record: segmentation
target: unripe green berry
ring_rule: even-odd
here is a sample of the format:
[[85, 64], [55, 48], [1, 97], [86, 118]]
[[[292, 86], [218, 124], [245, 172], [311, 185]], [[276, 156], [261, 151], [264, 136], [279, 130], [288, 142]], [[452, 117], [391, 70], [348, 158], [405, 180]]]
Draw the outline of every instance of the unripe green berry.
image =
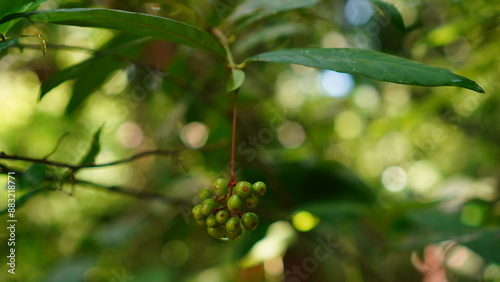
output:
[[234, 211], [235, 212], [242, 209], [244, 205], [243, 199], [240, 196], [236, 195], [232, 195], [227, 202], [227, 206], [230, 211]]
[[228, 181], [223, 178], [219, 178], [215, 180], [213, 184], [213, 189], [216, 195], [221, 196], [222, 196], [228, 193]]
[[224, 210], [219, 210], [215, 216], [215, 218], [219, 224], [226, 224], [229, 218], [229, 214]]
[[255, 194], [255, 195], [260, 196], [264, 195], [267, 189], [266, 184], [260, 181], [254, 183], [252, 187]]
[[219, 225], [220, 226], [212, 227], [207, 227], [207, 231], [209, 235], [210, 235], [214, 238], [220, 240], [225, 235], [226, 231], [224, 227]]
[[258, 217], [255, 213], [249, 212], [247, 212], [242, 216], [241, 221], [243, 225], [243, 226], [247, 231], [251, 231], [255, 230], [259, 222], [259, 218]]
[[241, 227], [236, 230], [238, 231], [232, 232], [228, 232], [230, 231], [226, 232], [226, 234], [227, 238], [231, 241], [236, 239], [242, 234], [242, 230]]
[[198, 197], [199, 195], [199, 197], [202, 201], [204, 200], [212, 197], [212, 193], [209, 189], [205, 188], [201, 190], [200, 191]]
[[211, 216], [207, 217], [206, 221], [206, 225], [209, 227], [215, 227], [219, 225], [219, 224], [216, 219], [213, 215], [209, 215]]
[[217, 207], [217, 203], [212, 199], [210, 198], [204, 200], [201, 206], [201, 213], [206, 216], [213, 214], [213, 210]]
[[196, 220], [197, 224], [200, 226], [206, 226], [206, 220]]
[[259, 201], [258, 197], [255, 195], [254, 195], [250, 197], [245, 200], [245, 205], [250, 208], [253, 208], [257, 206]]
[[197, 206], [193, 207], [192, 212], [193, 218], [195, 218], [197, 220], [205, 220], [206, 216], [202, 213], [201, 207], [203, 207], [200, 205], [195, 205]]
[[227, 221], [226, 226], [226, 228], [228, 232], [235, 232], [239, 229], [241, 229], [241, 225], [240, 220], [238, 217], [232, 217]]
[[237, 183], [235, 187], [235, 191], [237, 195], [245, 199], [251, 196], [253, 192], [251, 183], [250, 183], [246, 181], [241, 181]]

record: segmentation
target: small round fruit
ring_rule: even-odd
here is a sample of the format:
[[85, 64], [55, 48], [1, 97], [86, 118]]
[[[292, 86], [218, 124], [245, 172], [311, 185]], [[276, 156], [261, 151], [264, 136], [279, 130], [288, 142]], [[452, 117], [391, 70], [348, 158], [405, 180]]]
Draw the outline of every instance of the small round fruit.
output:
[[197, 206], [193, 207], [192, 212], [193, 218], [195, 218], [197, 220], [205, 220], [206, 216], [203, 214], [201, 208], [203, 207], [200, 205], [195, 205]]
[[230, 231], [226, 232], [226, 234], [227, 238], [231, 241], [236, 239], [242, 234], [242, 230], [240, 227], [237, 231], [233, 232], [228, 232]]
[[206, 216], [205, 217], [210, 215], [213, 214], [213, 210], [217, 207], [217, 203], [212, 199], [210, 198], [204, 200], [201, 206], [201, 213]]
[[219, 210], [215, 216], [215, 218], [219, 224], [226, 224], [229, 218], [229, 216], [228, 212], [224, 210]]
[[196, 220], [197, 224], [200, 226], [206, 226], [206, 220]]
[[226, 226], [226, 228], [228, 232], [235, 232], [239, 229], [241, 229], [241, 223], [239, 218], [237, 217], [232, 217], [227, 221]]
[[255, 230], [259, 222], [259, 218], [258, 217], [255, 213], [249, 212], [247, 212], [242, 216], [241, 221], [243, 225], [243, 226], [247, 231], [251, 231]]
[[219, 224], [216, 219], [213, 215], [209, 215], [211, 216], [207, 217], [206, 221], [206, 225], [209, 227], [215, 227], [219, 225]]
[[232, 195], [227, 202], [227, 206], [230, 211], [234, 211], [235, 212], [242, 209], [244, 205], [243, 199], [240, 196], [236, 195]]
[[215, 227], [207, 227], [207, 231], [209, 235], [210, 235], [214, 238], [220, 240], [224, 236], [226, 232], [225, 233], [225, 228], [222, 226], [219, 226]]
[[267, 189], [266, 184], [260, 181], [259, 181], [255, 183], [254, 183], [252, 187], [253, 188], [253, 192], [258, 196], [260, 196], [264, 195]]
[[253, 192], [251, 183], [250, 183], [246, 181], [241, 181], [237, 183], [235, 187], [235, 191], [237, 195], [245, 199], [251, 196]]
[[223, 178], [219, 178], [215, 180], [213, 184], [213, 189], [216, 195], [221, 196], [222, 196], [228, 193], [228, 181]]
[[258, 197], [255, 195], [254, 195], [250, 197], [245, 200], [245, 205], [249, 208], [253, 208], [257, 206], [259, 201]]
[[205, 188], [201, 190], [200, 191], [198, 197], [199, 195], [199, 197], [202, 201], [204, 200], [212, 197], [212, 193], [209, 189]]

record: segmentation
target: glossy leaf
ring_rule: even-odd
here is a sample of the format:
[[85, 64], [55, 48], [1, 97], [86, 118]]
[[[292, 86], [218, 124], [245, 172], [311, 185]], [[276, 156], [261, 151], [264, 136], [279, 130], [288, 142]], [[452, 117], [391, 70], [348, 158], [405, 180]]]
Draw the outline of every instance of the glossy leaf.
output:
[[94, 134], [92, 139], [91, 144], [87, 153], [79, 164], [80, 165], [90, 165], [95, 164], [95, 159], [99, 153], [101, 148], [100, 143], [100, 134], [101, 136], [103, 126], [101, 126]]
[[[48, 0], [4, 0], [0, 2], [0, 19], [1, 19], [10, 14], [26, 12], [34, 11], [38, 6]], [[0, 24], [0, 33], [5, 34], [8, 32], [19, 19], [14, 21], [8, 22], [4, 24]]]
[[245, 73], [241, 70], [237, 69], [233, 69], [235, 70], [232, 70], [232, 73], [228, 82], [226, 86], [227, 92], [233, 91], [239, 88], [243, 83], [245, 79]]
[[371, 1], [378, 10], [390, 23], [401, 31], [406, 33], [406, 28], [403, 19], [401, 15], [395, 6], [389, 3], [383, 1], [375, 0], [371, 0]]
[[185, 23], [162, 17], [139, 13], [118, 10], [104, 9], [92, 9], [76, 8], [74, 9], [67, 9], [51, 10], [19, 14], [10, 16], [0, 20], [1, 23], [17, 18], [24, 17], [32, 21], [43, 22], [65, 25], [114, 29], [129, 33], [136, 34], [142, 36], [150, 36], [154, 38], [166, 40], [204, 50], [212, 52], [222, 57], [226, 56], [223, 48], [216, 37], [207, 32]]
[[401, 84], [424, 86], [454, 86], [466, 88], [477, 92], [484, 93], [483, 89], [473, 81], [465, 77], [453, 73], [447, 69], [430, 66], [410, 60], [374, 51], [354, 48], [305, 48], [303, 49], [288, 49], [264, 53], [253, 56], [247, 59], [246, 62], [258, 61], [269, 62], [289, 63], [353, 74], [360, 74], [372, 79]]
[[249, 25], [254, 22], [266, 17], [272, 15], [286, 11], [312, 6], [317, 4], [321, 1], [317, 0], [248, 0], [243, 3], [237, 7], [231, 15], [227, 18], [227, 22], [226, 24], [230, 25], [239, 21], [241, 21], [240, 27], [244, 27]]

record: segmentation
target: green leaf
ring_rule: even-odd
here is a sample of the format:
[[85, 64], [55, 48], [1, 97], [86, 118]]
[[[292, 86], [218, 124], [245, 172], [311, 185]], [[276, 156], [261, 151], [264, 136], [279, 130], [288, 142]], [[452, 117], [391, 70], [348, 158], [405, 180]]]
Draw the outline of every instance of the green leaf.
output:
[[120, 68], [124, 63], [119, 60], [109, 55], [121, 55], [128, 56], [137, 51], [139, 45], [151, 38], [142, 38], [136, 39], [136, 35], [122, 34], [115, 37], [105, 44], [101, 50], [97, 51], [95, 56], [80, 63], [60, 71], [52, 75], [42, 83], [40, 91], [39, 100], [43, 98], [47, 93], [67, 80], [76, 79], [73, 89], [72, 96], [66, 110], [66, 113], [71, 113], [94, 91], [100, 87], [106, 80], [109, 75], [115, 70]]
[[486, 230], [464, 237], [462, 241], [457, 240], [490, 262], [496, 263], [500, 263], [500, 230]]
[[0, 42], [0, 52], [1, 52], [13, 46], [14, 46], [18, 45], [19, 41], [19, 38], [12, 38], [14, 39], [9, 39], [3, 42]]
[[225, 57], [225, 51], [217, 38], [209, 33], [188, 24], [170, 19], [152, 15], [125, 11], [106, 9], [93, 9], [78, 8], [74, 9], [63, 9], [42, 11], [12, 15], [2, 19], [0, 24], [17, 18], [24, 17], [33, 21], [52, 23], [56, 24], [113, 29], [142, 36], [150, 36], [154, 38], [166, 40], [204, 50], [212, 52], [221, 57]]
[[225, 24], [231, 25], [239, 21], [242, 21], [240, 28], [243, 28], [259, 20], [268, 16], [287, 11], [312, 6], [318, 4], [320, 0], [248, 0], [237, 7], [234, 11], [227, 19]]
[[255, 61], [289, 63], [353, 74], [360, 74], [372, 79], [401, 84], [424, 86], [454, 86], [466, 88], [480, 93], [484, 93], [483, 89], [473, 81], [465, 77], [453, 73], [447, 69], [430, 66], [410, 60], [374, 51], [354, 48], [304, 48], [302, 49], [288, 49], [264, 53], [250, 57], [245, 62]]
[[20, 180], [19, 187], [20, 189], [29, 188], [34, 188], [41, 184], [45, 177], [47, 170], [47, 166], [43, 164], [36, 163], [32, 163], [28, 168], [21, 176], [19, 182]]
[[[40, 188], [32, 190], [31, 190], [23, 195], [16, 199], [15, 206], [16, 204], [16, 209], [19, 209], [26, 201], [40, 192], [49, 191], [47, 188]], [[4, 214], [8, 212], [9, 207], [6, 207], [2, 210], [0, 210], [0, 215]]]
[[227, 92], [230, 92], [235, 90], [239, 88], [243, 83], [245, 79], [245, 74], [242, 70], [236, 69], [233, 70], [229, 80], [228, 81], [226, 86]]
[[83, 67], [86, 71], [78, 71], [79, 75], [74, 84], [71, 98], [66, 109], [66, 114], [71, 114], [80, 106], [85, 99], [102, 85], [113, 71], [122, 67], [124, 63], [121, 61], [111, 57], [106, 57], [98, 60], [93, 60]]
[[406, 28], [403, 19], [401, 15], [395, 6], [389, 3], [383, 1], [375, 0], [370, 0], [382, 15], [388, 19], [394, 26], [404, 33], [405, 31], [406, 33]]
[[264, 46], [268, 47], [274, 43], [272, 42], [280, 42], [280, 45], [291, 39], [294, 34], [305, 34], [309, 32], [309, 29], [306, 25], [297, 23], [284, 23], [263, 27], [258, 29], [246, 36], [240, 39], [235, 43], [234, 48], [234, 52], [240, 54], [244, 53], [254, 48], [260, 44], [267, 44]]
[[[0, 19], [10, 14], [26, 12], [34, 11], [38, 6], [47, 0], [5, 0], [0, 2]], [[0, 24], [0, 33], [5, 34], [10, 30], [19, 19], [18, 20], [12, 21], [4, 24]]]
[[85, 156], [79, 164], [80, 165], [91, 165], [95, 164], [95, 159], [99, 153], [101, 148], [100, 143], [100, 137], [102, 130], [103, 126], [101, 126], [94, 134], [92, 139], [90, 148]]

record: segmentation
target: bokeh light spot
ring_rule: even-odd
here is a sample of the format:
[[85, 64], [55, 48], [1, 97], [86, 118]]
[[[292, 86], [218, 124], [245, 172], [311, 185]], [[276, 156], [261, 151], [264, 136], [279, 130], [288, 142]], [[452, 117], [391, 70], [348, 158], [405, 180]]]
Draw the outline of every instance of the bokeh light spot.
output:
[[447, 265], [453, 267], [460, 267], [464, 265], [464, 264], [467, 260], [469, 253], [469, 252], [466, 247], [459, 246], [455, 246], [452, 250], [449, 255], [447, 261]]
[[357, 137], [361, 134], [363, 127], [363, 121], [359, 115], [351, 111], [344, 111], [337, 116], [335, 120], [335, 131], [341, 138], [346, 139], [352, 139]]
[[141, 128], [138, 124], [131, 122], [125, 122], [117, 129], [116, 133], [116, 137], [118, 140], [124, 147], [129, 148], [135, 148], [140, 145], [143, 139], [143, 133]]
[[411, 188], [416, 191], [420, 193], [426, 193], [437, 184], [440, 179], [440, 176], [437, 170], [433, 164], [427, 161], [419, 161], [413, 165], [411, 169], [408, 174], [408, 183]]
[[398, 166], [392, 166], [387, 168], [386, 168], [382, 174], [382, 182], [385, 188], [390, 191], [393, 192], [401, 191], [406, 185], [407, 181], [407, 175], [404, 169]]
[[347, 20], [351, 25], [357, 26], [365, 24], [369, 20], [373, 14], [373, 9], [372, 4], [365, 0], [349, 0], [344, 7], [344, 13]]
[[207, 126], [202, 123], [198, 122], [192, 122], [187, 124], [182, 128], [181, 133], [181, 138], [183, 142], [187, 147], [196, 149], [202, 147], [206, 143], [209, 134], [209, 130]]
[[484, 212], [485, 212], [483, 207], [477, 204], [473, 203], [469, 203], [464, 206], [460, 215], [460, 221], [465, 224], [471, 226], [475, 227], [480, 226], [483, 220], [484, 216]]
[[376, 108], [379, 104], [380, 102], [380, 98], [377, 90], [373, 86], [369, 85], [362, 85], [356, 88], [354, 95], [354, 101], [355, 103], [359, 108], [369, 110], [367, 109], [372, 109]]
[[319, 218], [309, 212], [305, 211], [300, 211], [295, 214], [292, 219], [292, 223], [293, 225], [298, 231], [305, 232], [312, 230], [319, 222]]
[[296, 148], [302, 145], [305, 140], [306, 136], [303, 127], [299, 124], [295, 122], [290, 121], [286, 121], [284, 124], [279, 127], [277, 133], [278, 139], [284, 147], [289, 148]]
[[328, 96], [335, 97], [342, 97], [348, 95], [352, 91], [354, 84], [353, 78], [350, 74], [342, 73], [337, 72], [329, 70], [321, 71], [321, 75], [319, 76], [322, 89]]
[[277, 102], [281, 105], [285, 107], [292, 108], [296, 108], [300, 107], [303, 103], [305, 99], [305, 94], [301, 90], [299, 77], [289, 72], [283, 72], [279, 77], [276, 84], [276, 96]]

